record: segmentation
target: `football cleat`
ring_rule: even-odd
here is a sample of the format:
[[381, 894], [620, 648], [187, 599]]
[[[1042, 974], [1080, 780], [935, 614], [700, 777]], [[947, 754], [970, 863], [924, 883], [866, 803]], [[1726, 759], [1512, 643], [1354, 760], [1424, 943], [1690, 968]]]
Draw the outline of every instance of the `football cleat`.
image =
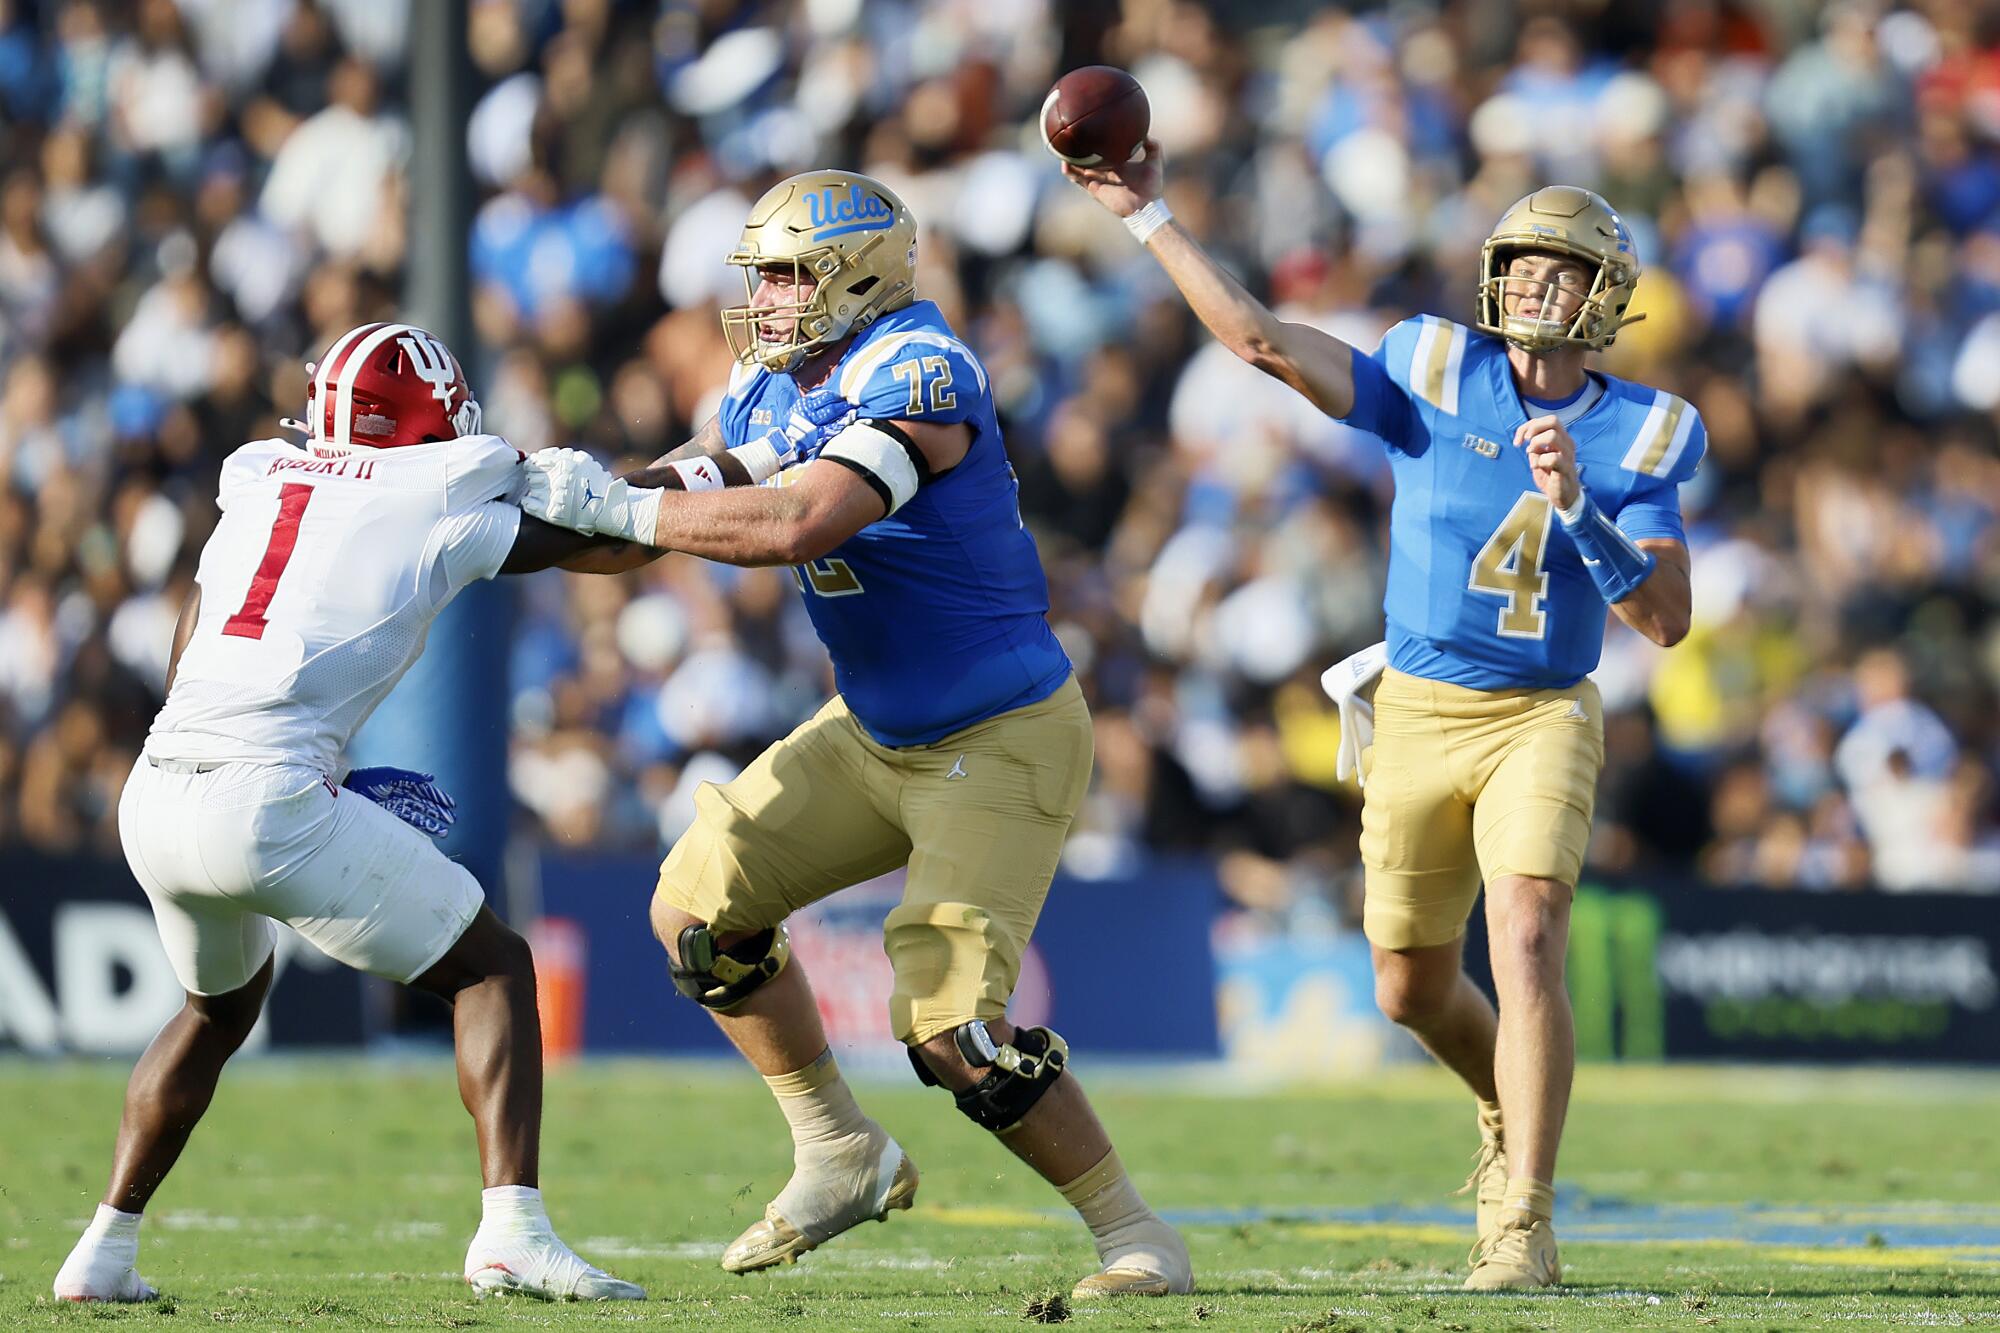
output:
[[1559, 1286], [1562, 1277], [1557, 1245], [1550, 1221], [1512, 1210], [1492, 1231], [1484, 1236], [1468, 1256], [1472, 1271], [1463, 1286], [1467, 1291], [1511, 1291], [1544, 1289]]
[[137, 1241], [95, 1240], [87, 1234], [71, 1252], [53, 1282], [53, 1294], [59, 1300], [77, 1302], [136, 1303], [158, 1299], [160, 1293], [135, 1271]]
[[1492, 1232], [1498, 1225], [1509, 1179], [1509, 1173], [1503, 1131], [1498, 1124], [1489, 1124], [1483, 1114], [1480, 1119], [1481, 1144], [1474, 1154], [1474, 1167], [1458, 1194], [1474, 1193], [1476, 1202], [1476, 1236], [1483, 1237]]
[[802, 1162], [783, 1192], [767, 1206], [763, 1217], [738, 1236], [724, 1251], [720, 1266], [733, 1273], [747, 1273], [792, 1261], [865, 1220], [886, 1221], [890, 1211], [911, 1209], [919, 1182], [919, 1171], [892, 1137], [870, 1121], [870, 1133], [845, 1155], [852, 1159], [858, 1150], [868, 1154], [861, 1162], [824, 1162], [814, 1176], [836, 1171], [848, 1178], [834, 1187], [806, 1178], [809, 1164]]
[[644, 1300], [647, 1294], [641, 1286], [618, 1279], [585, 1261], [555, 1236], [544, 1234], [490, 1240], [476, 1235], [466, 1258], [464, 1277], [481, 1299], [499, 1293], [519, 1294], [552, 1301]]
[[1186, 1295], [1193, 1290], [1191, 1262], [1185, 1243], [1177, 1231], [1156, 1216], [1151, 1216], [1121, 1234], [1121, 1242], [1102, 1253], [1102, 1269], [1081, 1279], [1072, 1290], [1071, 1298], [1078, 1301], [1130, 1296]]

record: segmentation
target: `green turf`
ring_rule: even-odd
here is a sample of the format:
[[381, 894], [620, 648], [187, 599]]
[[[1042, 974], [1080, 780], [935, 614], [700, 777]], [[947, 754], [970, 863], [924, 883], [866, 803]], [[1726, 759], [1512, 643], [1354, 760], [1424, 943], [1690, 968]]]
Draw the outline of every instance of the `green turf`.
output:
[[[862, 1084], [863, 1102], [900, 1137], [925, 1172], [916, 1211], [859, 1230], [777, 1273], [733, 1278], [714, 1266], [722, 1245], [758, 1214], [789, 1168], [781, 1118], [748, 1071], [722, 1066], [628, 1063], [562, 1069], [551, 1077], [544, 1177], [553, 1219], [581, 1252], [653, 1291], [644, 1306], [557, 1307], [516, 1300], [474, 1302], [456, 1275], [478, 1210], [470, 1129], [443, 1061], [396, 1066], [265, 1061], [234, 1070], [181, 1165], [149, 1210], [140, 1267], [171, 1299], [146, 1308], [69, 1307], [48, 1299], [49, 1281], [101, 1191], [125, 1065], [0, 1062], [0, 1328], [82, 1327], [103, 1320], [155, 1328], [534, 1328], [659, 1323], [691, 1328], [1006, 1328], [1093, 1266], [1086, 1236], [1047, 1189], [953, 1112], [944, 1096], [897, 1081]], [[1473, 1147], [1470, 1106], [1440, 1075], [1409, 1070], [1357, 1087], [1270, 1095], [1233, 1093], [1215, 1076], [1100, 1076], [1097, 1101], [1144, 1193], [1164, 1211], [1258, 1210], [1186, 1225], [1200, 1284], [1195, 1297], [1076, 1308], [1068, 1320], [1082, 1329], [1409, 1329], [1782, 1328], [1866, 1324], [2000, 1324], [2000, 1078], [1593, 1069], [1580, 1079], [1563, 1165], [1564, 1294], [1473, 1298], [1457, 1291], [1470, 1238], [1470, 1205], [1450, 1198]], [[1779, 1218], [1805, 1241], [1685, 1240], [1671, 1219], [1652, 1236], [1590, 1239], [1607, 1201], [1676, 1205], [1796, 1204]], [[1400, 1210], [1379, 1222], [1312, 1212], [1373, 1205]], [[1943, 1217], [1946, 1231], [1906, 1244], [1904, 1223]]]

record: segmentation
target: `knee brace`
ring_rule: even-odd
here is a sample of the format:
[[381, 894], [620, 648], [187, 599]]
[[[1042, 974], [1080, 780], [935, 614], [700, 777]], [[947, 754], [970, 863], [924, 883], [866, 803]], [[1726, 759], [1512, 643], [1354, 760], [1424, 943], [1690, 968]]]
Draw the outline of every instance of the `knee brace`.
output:
[[[996, 1044], [984, 1022], [976, 1019], [957, 1028], [953, 1035], [960, 1054], [975, 1069], [989, 1070], [973, 1087], [954, 1094], [957, 1108], [985, 1130], [1001, 1135], [1013, 1129], [1048, 1091], [1065, 1070], [1069, 1051], [1063, 1039], [1047, 1027], [1017, 1027], [1012, 1044]], [[928, 1086], [943, 1086], [913, 1045], [906, 1050], [921, 1082]]]
[[677, 939], [678, 962], [670, 963], [671, 980], [678, 991], [706, 1007], [719, 1011], [730, 1009], [780, 973], [787, 964], [790, 952], [787, 932], [782, 925], [764, 930], [725, 949], [719, 946], [709, 925], [698, 923], [684, 927]]

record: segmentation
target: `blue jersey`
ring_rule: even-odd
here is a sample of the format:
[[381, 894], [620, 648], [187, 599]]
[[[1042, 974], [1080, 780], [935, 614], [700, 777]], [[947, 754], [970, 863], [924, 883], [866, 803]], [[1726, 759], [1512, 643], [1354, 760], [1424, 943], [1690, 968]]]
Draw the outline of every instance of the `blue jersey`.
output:
[[[815, 629], [830, 653], [840, 694], [869, 734], [886, 746], [928, 744], [973, 724], [1046, 698], [1070, 676], [1071, 664], [1047, 623], [1048, 590], [1036, 549], [1020, 518], [1015, 478], [1007, 459], [985, 371], [928, 301], [881, 316], [854, 340], [828, 382], [867, 419], [964, 423], [974, 434], [963, 461], [927, 482], [894, 514], [863, 529], [828, 555], [794, 571]], [[726, 445], [734, 447], [784, 422], [800, 394], [791, 376], [760, 370], [740, 374], [717, 412]], [[796, 467], [771, 480], [784, 485]]]
[[[1541, 413], [1522, 404], [1502, 340], [1432, 316], [1404, 321], [1391, 329], [1372, 358], [1355, 352], [1356, 405], [1346, 420], [1387, 442], [1395, 485], [1385, 614], [1391, 666], [1411, 675], [1482, 689], [1567, 687], [1594, 670], [1601, 654], [1608, 609], [1550, 506], [1534, 485], [1526, 453], [1512, 444], [1516, 428]], [[1596, 503], [1628, 537], [1684, 540], [1677, 486], [1693, 474], [1706, 448], [1706, 433], [1694, 407], [1678, 396], [1593, 372], [1602, 392], [1567, 428], [1576, 443], [1579, 476]]]

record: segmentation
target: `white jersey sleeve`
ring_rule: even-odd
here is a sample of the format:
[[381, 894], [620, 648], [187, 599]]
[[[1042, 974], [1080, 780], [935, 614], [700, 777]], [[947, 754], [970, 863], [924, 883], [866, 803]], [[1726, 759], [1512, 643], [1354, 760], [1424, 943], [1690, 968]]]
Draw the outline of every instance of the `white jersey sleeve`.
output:
[[515, 543], [523, 514], [516, 504], [494, 499], [462, 512], [447, 514], [438, 527], [438, 552], [447, 584], [440, 606], [472, 583], [496, 576]]
[[448, 513], [456, 514], [493, 500], [518, 501], [526, 480], [525, 454], [499, 436], [484, 435], [461, 438], [452, 442], [453, 447], [446, 457], [445, 507]]

